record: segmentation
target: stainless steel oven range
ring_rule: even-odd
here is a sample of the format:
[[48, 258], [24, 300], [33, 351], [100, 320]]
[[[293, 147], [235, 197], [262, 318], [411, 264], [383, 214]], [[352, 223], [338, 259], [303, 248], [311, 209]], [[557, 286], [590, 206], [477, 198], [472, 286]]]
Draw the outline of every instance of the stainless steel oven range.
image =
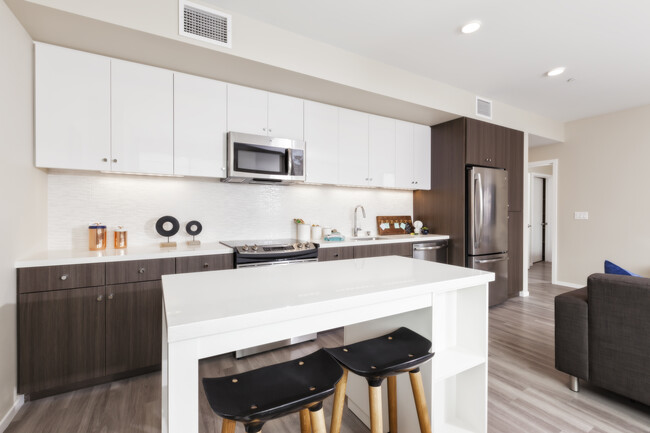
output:
[[[234, 249], [234, 267], [238, 269], [254, 267], [296, 265], [318, 261], [318, 244], [298, 241], [294, 239], [287, 239], [283, 240], [271, 240], [225, 241], [221, 243]], [[274, 349], [311, 340], [316, 340], [316, 333], [307, 335], [296, 336], [286, 340], [241, 350], [235, 353], [236, 358], [239, 358]]]

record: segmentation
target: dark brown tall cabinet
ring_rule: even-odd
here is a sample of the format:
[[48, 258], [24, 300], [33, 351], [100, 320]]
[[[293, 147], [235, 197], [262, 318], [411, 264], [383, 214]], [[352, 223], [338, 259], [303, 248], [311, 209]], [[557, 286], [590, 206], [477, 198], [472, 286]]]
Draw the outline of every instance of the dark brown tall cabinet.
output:
[[524, 147], [523, 132], [468, 118], [459, 118], [432, 127], [431, 189], [427, 191], [414, 191], [414, 217], [422, 221], [437, 233], [449, 234], [449, 264], [465, 266], [466, 244], [466, 226], [465, 205], [466, 195], [465, 166], [474, 165], [506, 169], [508, 173], [509, 222], [508, 227], [509, 244], [508, 287], [509, 296], [516, 296], [523, 287], [523, 159]]

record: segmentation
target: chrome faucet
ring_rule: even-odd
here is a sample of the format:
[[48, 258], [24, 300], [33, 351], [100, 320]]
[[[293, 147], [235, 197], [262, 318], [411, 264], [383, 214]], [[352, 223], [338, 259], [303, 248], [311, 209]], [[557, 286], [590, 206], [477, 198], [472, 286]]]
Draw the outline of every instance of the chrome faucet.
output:
[[361, 209], [363, 218], [366, 218], [366, 213], [364, 207], [361, 205], [357, 205], [354, 210], [354, 220], [353, 237], [357, 237], [359, 232], [363, 230], [358, 226], [357, 214], [357, 210], [360, 208]]

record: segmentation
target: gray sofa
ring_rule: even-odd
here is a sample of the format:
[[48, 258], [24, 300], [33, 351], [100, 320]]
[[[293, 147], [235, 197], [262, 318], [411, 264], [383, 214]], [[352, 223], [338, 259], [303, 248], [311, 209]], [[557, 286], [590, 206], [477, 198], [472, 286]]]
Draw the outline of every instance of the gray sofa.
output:
[[601, 387], [650, 406], [650, 278], [645, 278], [605, 274], [593, 274], [588, 279], [588, 286], [555, 297], [555, 365], [557, 369], [571, 375], [571, 389], [578, 392], [578, 379], [583, 379], [596, 386]]

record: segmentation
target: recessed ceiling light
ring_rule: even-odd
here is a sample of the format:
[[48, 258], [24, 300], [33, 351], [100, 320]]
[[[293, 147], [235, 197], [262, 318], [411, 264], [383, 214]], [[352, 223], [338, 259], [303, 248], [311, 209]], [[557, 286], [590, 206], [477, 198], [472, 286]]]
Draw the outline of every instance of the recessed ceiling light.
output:
[[547, 72], [546, 75], [549, 77], [557, 76], [565, 72], [565, 67], [557, 67]]
[[465, 34], [470, 34], [476, 32], [481, 26], [481, 22], [476, 20], [468, 23], [461, 28], [461, 32]]

